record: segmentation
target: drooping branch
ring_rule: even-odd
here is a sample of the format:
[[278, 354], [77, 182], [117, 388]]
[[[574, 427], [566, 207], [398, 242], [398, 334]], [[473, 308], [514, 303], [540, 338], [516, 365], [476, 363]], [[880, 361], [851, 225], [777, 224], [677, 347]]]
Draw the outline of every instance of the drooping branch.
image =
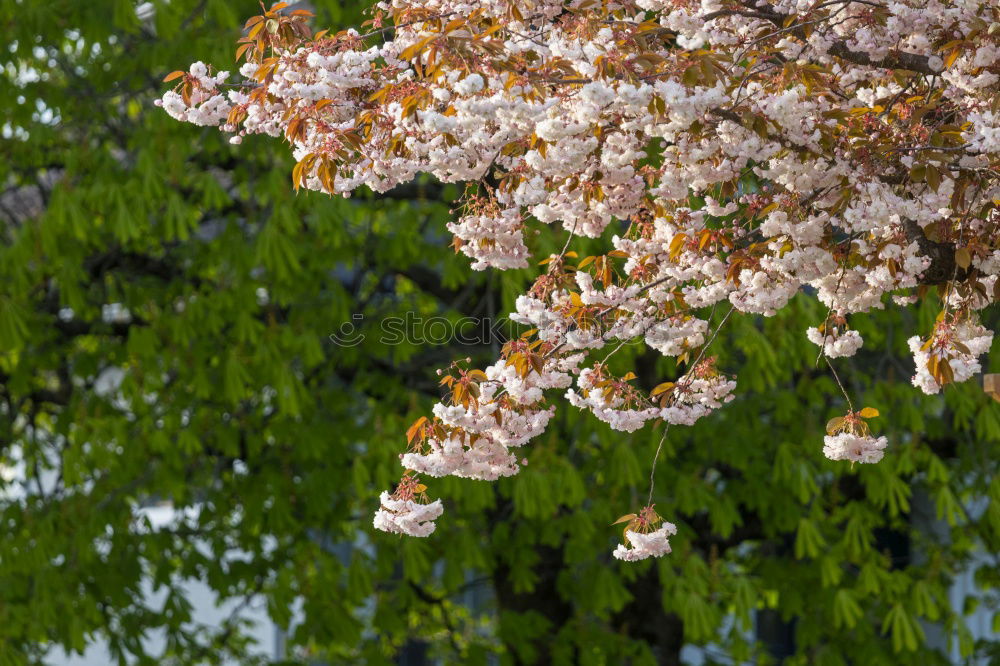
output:
[[[984, 209], [977, 224], [968, 224], [964, 192], [992, 188], [996, 178], [996, 121], [979, 111], [996, 105], [995, 90], [983, 81], [973, 50], [994, 47], [996, 38], [977, 28], [944, 55], [939, 46], [955, 39], [956, 14], [969, 26], [984, 22], [975, 6], [915, 15], [909, 6], [881, 6], [861, 0], [830, 0], [798, 13], [785, 3], [728, 0], [710, 14], [672, 2], [625, 4], [643, 15], [631, 21], [603, 5], [553, 18], [534, 14], [517, 0], [445, 21], [449, 0], [433, 11], [403, 0], [379, 19], [395, 24], [386, 60], [351, 36], [301, 37], [294, 18], [267, 12], [248, 21], [261, 27], [240, 46], [257, 85], [243, 98], [226, 95], [227, 76], [199, 62], [166, 78], [178, 82], [159, 102], [176, 119], [233, 133], [235, 144], [266, 126], [277, 128], [297, 152], [292, 187], [346, 195], [364, 184], [381, 193], [427, 172], [442, 182], [469, 183], [449, 230], [476, 270], [531, 268], [530, 222], [560, 223], [569, 236], [561, 252], [538, 263], [547, 267], [515, 304], [512, 320], [534, 328], [504, 346], [495, 363], [480, 370], [455, 361], [440, 384], [448, 389], [433, 418], [421, 417], [407, 430], [403, 480], [375, 514], [378, 529], [427, 536], [441, 503], [413, 502], [416, 474], [490, 480], [518, 473], [525, 461], [516, 450], [542, 433], [553, 413], [545, 391], [564, 388], [568, 402], [625, 433], [658, 419], [686, 427], [731, 400], [735, 382], [709, 358], [685, 368], [711, 342], [705, 313], [723, 301], [742, 314], [773, 316], [806, 286], [829, 308], [827, 318], [805, 332], [827, 357], [851, 357], [864, 343], [846, 319], [907, 290], [988, 273], [1000, 244], [996, 207]], [[993, 335], [976, 321], [984, 285], [968, 280], [927, 341], [909, 339], [918, 370], [913, 382], [928, 394], [974, 375]], [[888, 444], [865, 424], [879, 410], [854, 404], [836, 374], [850, 411], [829, 423], [822, 453], [831, 460], [876, 463]], [[634, 340], [679, 361], [676, 375], [647, 392], [633, 384], [635, 372], [617, 376], [601, 361], [580, 368], [589, 351]], [[624, 517], [626, 541], [613, 554], [624, 561], [664, 555], [676, 527], [656, 514], [651, 493], [646, 506]], [[580, 258], [569, 246], [576, 237], [605, 238], [610, 225], [627, 219], [604, 253]], [[917, 224], [900, 225], [897, 210], [915, 220], [935, 219], [939, 237], [929, 238]], [[320, 54], [352, 52], [350, 69]], [[433, 288], [433, 277], [411, 272], [410, 278]], [[969, 230], [959, 249], [945, 242]], [[950, 77], [931, 76], [947, 66]]]

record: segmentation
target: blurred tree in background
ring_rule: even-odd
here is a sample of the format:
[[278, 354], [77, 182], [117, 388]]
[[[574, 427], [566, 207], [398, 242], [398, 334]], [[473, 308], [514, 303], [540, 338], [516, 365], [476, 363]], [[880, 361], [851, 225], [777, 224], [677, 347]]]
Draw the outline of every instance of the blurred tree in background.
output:
[[[657, 508], [679, 525], [672, 555], [654, 562], [626, 565], [609, 557], [621, 534], [608, 524], [639, 501], [659, 434], [648, 429], [626, 437], [566, 406], [547, 434], [529, 449], [527, 470], [496, 485], [448, 479], [433, 483], [451, 515], [428, 540], [394, 539], [370, 527], [378, 493], [398, 477], [401, 432], [439, 396], [434, 369], [461, 355], [489, 363], [497, 344], [381, 344], [382, 324], [390, 316], [495, 317], [507, 311], [531, 272], [473, 274], [442, 233], [453, 191], [430, 182], [378, 197], [333, 199], [313, 193], [293, 195], [290, 157], [272, 141], [253, 139], [236, 149], [215, 131], [180, 125], [152, 106], [164, 74], [195, 59], [225, 63], [242, 21], [257, 5], [214, 0], [0, 2], [2, 31], [0, 210], [0, 665], [42, 661], [55, 646], [76, 652], [101, 639], [117, 660], [183, 664], [251, 661], [246, 628], [236, 619], [211, 628], [193, 625], [183, 581], [201, 579], [224, 600], [264, 599], [273, 621], [289, 630], [289, 662], [395, 663], [402, 652], [450, 663], [676, 664], [683, 645], [707, 646], [700, 658], [731, 662], [814, 664], [950, 663], [949, 653], [990, 655], [996, 646], [971, 634], [962, 611], [997, 612], [1000, 481], [992, 477], [1000, 447], [1000, 410], [975, 386], [965, 384], [928, 398], [912, 388], [903, 331], [929, 330], [934, 312], [878, 314], [851, 319], [876, 352], [862, 351], [842, 372], [860, 403], [878, 408], [891, 445], [881, 465], [851, 468], [822, 458], [822, 427], [845, 408], [829, 374], [815, 368], [816, 351], [801, 331], [824, 314], [806, 297], [771, 320], [733, 322], [715, 346], [721, 368], [741, 367], [737, 401], [693, 428], [672, 430], [656, 472]], [[672, 373], [672, 362], [633, 346], [612, 359], [650, 388]], [[361, 5], [314, 2], [319, 26], [346, 26], [361, 21]], [[155, 529], [138, 517], [138, 507], [168, 500], [183, 520]], [[948, 599], [952, 580], [973, 566], [980, 591], [964, 605]], [[362, 343], [345, 347], [328, 338], [354, 322]], [[166, 635], [166, 651], [147, 655], [145, 637]]]

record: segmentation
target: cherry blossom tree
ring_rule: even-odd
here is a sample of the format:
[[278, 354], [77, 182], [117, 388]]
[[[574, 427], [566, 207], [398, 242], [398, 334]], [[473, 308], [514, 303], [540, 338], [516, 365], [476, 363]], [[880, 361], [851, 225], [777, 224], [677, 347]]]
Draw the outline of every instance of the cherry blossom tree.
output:
[[[510, 316], [531, 329], [506, 344], [495, 363], [479, 370], [459, 361], [440, 372], [445, 398], [407, 431], [403, 478], [394, 493], [384, 493], [374, 526], [387, 531], [428, 536], [442, 510], [418, 476], [494, 480], [519, 473], [523, 447], [546, 429], [557, 394], [623, 433], [662, 423], [661, 448], [672, 426], [689, 426], [737, 397], [735, 368], [720, 368], [709, 351], [721, 327], [736, 316], [773, 316], [800, 290], [816, 295], [827, 314], [804, 332], [844, 393], [848, 412], [829, 422], [822, 452], [832, 460], [872, 464], [893, 453], [890, 441], [874, 435], [867, 421], [880, 415], [874, 407], [855, 408], [830, 359], [853, 356], [864, 342], [849, 323], [853, 314], [936, 299], [941, 311], [931, 330], [912, 331], [913, 385], [928, 394], [974, 377], [993, 338], [977, 314], [1000, 297], [1000, 10], [994, 2], [818, 0], [487, 0], [378, 1], [360, 30], [312, 33], [309, 13], [279, 4], [248, 20], [236, 54], [242, 83], [200, 62], [165, 77], [176, 84], [160, 103], [177, 120], [221, 128], [235, 144], [253, 133], [288, 141], [296, 160], [292, 185], [346, 197], [362, 185], [383, 193], [426, 172], [442, 182], [466, 184], [447, 229], [476, 270], [543, 267]], [[625, 542], [613, 554], [626, 561], [669, 553], [674, 526], [656, 514], [651, 474], [646, 504], [625, 517]], [[635, 385], [635, 374], [612, 375], [606, 361], [623, 346], [638, 341], [677, 361], [678, 372], [647, 391]], [[561, 252], [542, 257], [532, 249], [533, 227], [556, 225], [566, 234]], [[604, 254], [581, 256], [572, 248], [582, 237], [603, 239]]]

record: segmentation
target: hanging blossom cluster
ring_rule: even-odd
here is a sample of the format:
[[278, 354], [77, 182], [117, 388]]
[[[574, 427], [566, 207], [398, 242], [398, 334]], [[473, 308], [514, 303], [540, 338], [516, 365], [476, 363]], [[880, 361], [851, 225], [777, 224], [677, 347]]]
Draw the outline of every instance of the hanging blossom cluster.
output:
[[625, 561], [635, 561], [645, 559], [649, 557], [657, 557], [671, 553], [671, 548], [667, 538], [676, 534], [676, 525], [662, 520], [651, 505], [643, 508], [638, 514], [629, 514], [619, 519], [615, 524], [627, 522], [624, 532], [624, 543], [619, 545], [613, 552], [613, 556], [617, 559]]
[[856, 412], [850, 412], [842, 417], [836, 417], [827, 424], [827, 435], [824, 439], [824, 455], [832, 460], [839, 461], [846, 460], [851, 462], [876, 463], [881, 460], [888, 443], [887, 438], [883, 436], [877, 438], [873, 437], [865, 419], [879, 416], [878, 410], [868, 407]]
[[380, 497], [380, 507], [374, 517], [374, 527], [386, 532], [424, 537], [432, 534], [436, 527], [433, 521], [443, 513], [443, 507], [440, 499], [428, 503], [425, 492], [427, 487], [420, 483], [417, 477], [411, 474], [405, 474], [401, 480], [394, 493], [383, 492]]
[[978, 357], [988, 352], [992, 344], [993, 333], [980, 325], [963, 319], [958, 315], [940, 317], [930, 337], [925, 342], [918, 336], [910, 337], [908, 344], [916, 362], [917, 372], [911, 382], [927, 394], [939, 393], [943, 384], [951, 382], [963, 382], [982, 371]]
[[863, 339], [859, 332], [847, 329], [847, 319], [841, 316], [832, 315], [827, 321], [817, 327], [808, 327], [807, 336], [810, 341], [821, 347], [823, 354], [829, 358], [846, 357], [852, 356], [863, 346]]
[[[467, 187], [449, 230], [476, 270], [529, 266], [531, 227], [554, 225], [569, 235], [563, 253], [548, 257], [532, 287], [518, 299], [512, 318], [533, 330], [507, 344], [496, 364], [481, 370], [453, 364], [442, 380], [445, 399], [409, 430], [402, 489], [419, 474], [491, 480], [516, 474], [525, 461], [522, 448], [542, 432], [553, 415], [552, 392], [626, 433], [654, 420], [688, 426], [732, 399], [735, 384], [705, 353], [713, 338], [711, 312], [772, 316], [802, 290], [817, 296], [829, 314], [805, 333], [826, 359], [854, 356], [863, 344], [849, 324], [851, 314], [931, 299], [941, 302], [943, 316], [925, 341], [914, 337], [915, 385], [930, 393], [974, 375], [992, 340], [977, 314], [1000, 297], [1000, 7], [991, 0], [896, 0], [885, 4], [856, 0], [388, 0], [376, 3], [363, 29], [312, 33], [309, 13], [279, 4], [247, 22], [237, 53], [241, 83], [200, 63], [166, 77], [176, 84], [159, 103], [177, 120], [217, 126], [235, 141], [260, 133], [289, 142], [296, 161], [292, 185], [345, 197], [362, 185], [381, 193], [422, 173]], [[633, 375], [613, 376], [597, 351], [637, 340], [678, 361], [679, 376], [648, 390]], [[829, 430], [823, 451], [831, 459], [870, 463], [882, 458], [887, 441], [870, 436], [863, 411], [850, 412]], [[376, 527], [425, 536], [441, 507], [397, 492], [384, 496]], [[664, 554], [671, 524], [650, 532], [648, 521], [627, 532], [622, 560]], [[569, 249], [575, 236], [606, 238], [606, 254], [581, 257]]]
[[635, 378], [634, 372], [618, 378], [608, 375], [602, 363], [581, 371], [578, 379], [579, 393], [572, 389], [566, 392], [566, 398], [574, 406], [591, 411], [597, 418], [609, 424], [613, 429], [625, 432], [633, 432], [644, 426], [647, 421], [661, 419], [671, 424], [691, 425], [700, 418], [734, 398], [731, 392], [735, 387], [735, 382], [716, 370], [714, 357], [701, 360], [679, 383], [666, 382], [655, 388], [648, 396], [628, 383]]

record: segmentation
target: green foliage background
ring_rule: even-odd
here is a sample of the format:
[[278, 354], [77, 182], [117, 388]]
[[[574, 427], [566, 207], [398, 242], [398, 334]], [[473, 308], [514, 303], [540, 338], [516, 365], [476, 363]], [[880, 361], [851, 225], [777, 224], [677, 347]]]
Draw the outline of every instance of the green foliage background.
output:
[[[404, 431], [438, 396], [434, 369], [462, 356], [487, 364], [497, 351], [487, 345], [380, 345], [379, 320], [409, 311], [450, 317], [502, 315], [533, 272], [474, 274], [448, 249], [443, 227], [455, 189], [427, 183], [379, 197], [361, 194], [349, 200], [291, 192], [289, 152], [278, 141], [254, 138], [232, 147], [217, 132], [178, 124], [152, 105], [164, 74], [198, 60], [224, 66], [253, 3], [222, 0], [155, 0], [152, 22], [139, 21], [132, 0], [1, 1], [0, 180], [0, 462], [24, 465], [26, 480], [0, 481], [0, 665], [40, 662], [53, 645], [77, 652], [102, 639], [121, 662], [178, 663], [250, 662], [244, 628], [235, 622], [211, 629], [193, 627], [182, 581], [202, 579], [224, 599], [262, 595], [275, 622], [287, 626], [298, 602], [302, 620], [291, 628], [289, 662], [390, 663], [414, 640], [446, 663], [673, 664], [683, 644], [710, 645], [709, 658], [766, 664], [775, 648], [755, 639], [755, 617], [782, 621], [795, 638], [790, 664], [947, 664], [941, 645], [954, 641], [963, 656], [991, 654], [991, 640], [974, 641], [961, 611], [978, 607], [996, 618], [1000, 531], [1000, 481], [993, 475], [1000, 442], [1000, 410], [972, 382], [929, 398], [910, 386], [906, 337], [930, 329], [934, 307], [854, 318], [867, 343], [858, 358], [837, 364], [857, 404], [879, 408], [876, 430], [892, 442], [883, 463], [855, 468], [822, 457], [823, 424], [846, 408], [803, 331], [824, 317], [819, 304], [803, 295], [774, 319], [735, 318], [713, 346], [722, 368], [739, 373], [738, 400], [692, 429], [672, 429], [656, 472], [656, 509], [679, 527], [671, 556], [630, 566], [609, 557], [620, 535], [609, 523], [643, 504], [658, 432], [615, 433], [565, 404], [546, 435], [529, 446], [525, 472], [495, 485], [452, 479], [429, 482], [447, 506], [436, 533], [426, 540], [393, 538], [370, 527], [378, 493], [397, 479]], [[137, 524], [135, 507], [157, 500], [199, 509], [194, 524], [152, 531]], [[613, 357], [619, 369], [635, 369], [646, 388], [676, 376], [672, 364], [631, 346]], [[947, 587], [976, 551], [980, 598], [953, 610]], [[320, 27], [358, 23], [361, 6], [316, 2]], [[360, 346], [339, 348], [327, 338], [355, 313], [364, 314]], [[119, 396], [102, 391], [96, 379], [109, 367], [125, 370]], [[144, 576], [169, 593], [163, 607], [143, 603]], [[165, 629], [166, 653], [145, 655], [142, 636]], [[133, 315], [131, 322], [104, 322], [102, 307], [121, 302]], [[531, 242], [537, 250], [556, 243], [544, 232]], [[216, 557], [234, 548], [246, 554], [238, 561]], [[908, 541], [908, 554], [889, 545]]]

